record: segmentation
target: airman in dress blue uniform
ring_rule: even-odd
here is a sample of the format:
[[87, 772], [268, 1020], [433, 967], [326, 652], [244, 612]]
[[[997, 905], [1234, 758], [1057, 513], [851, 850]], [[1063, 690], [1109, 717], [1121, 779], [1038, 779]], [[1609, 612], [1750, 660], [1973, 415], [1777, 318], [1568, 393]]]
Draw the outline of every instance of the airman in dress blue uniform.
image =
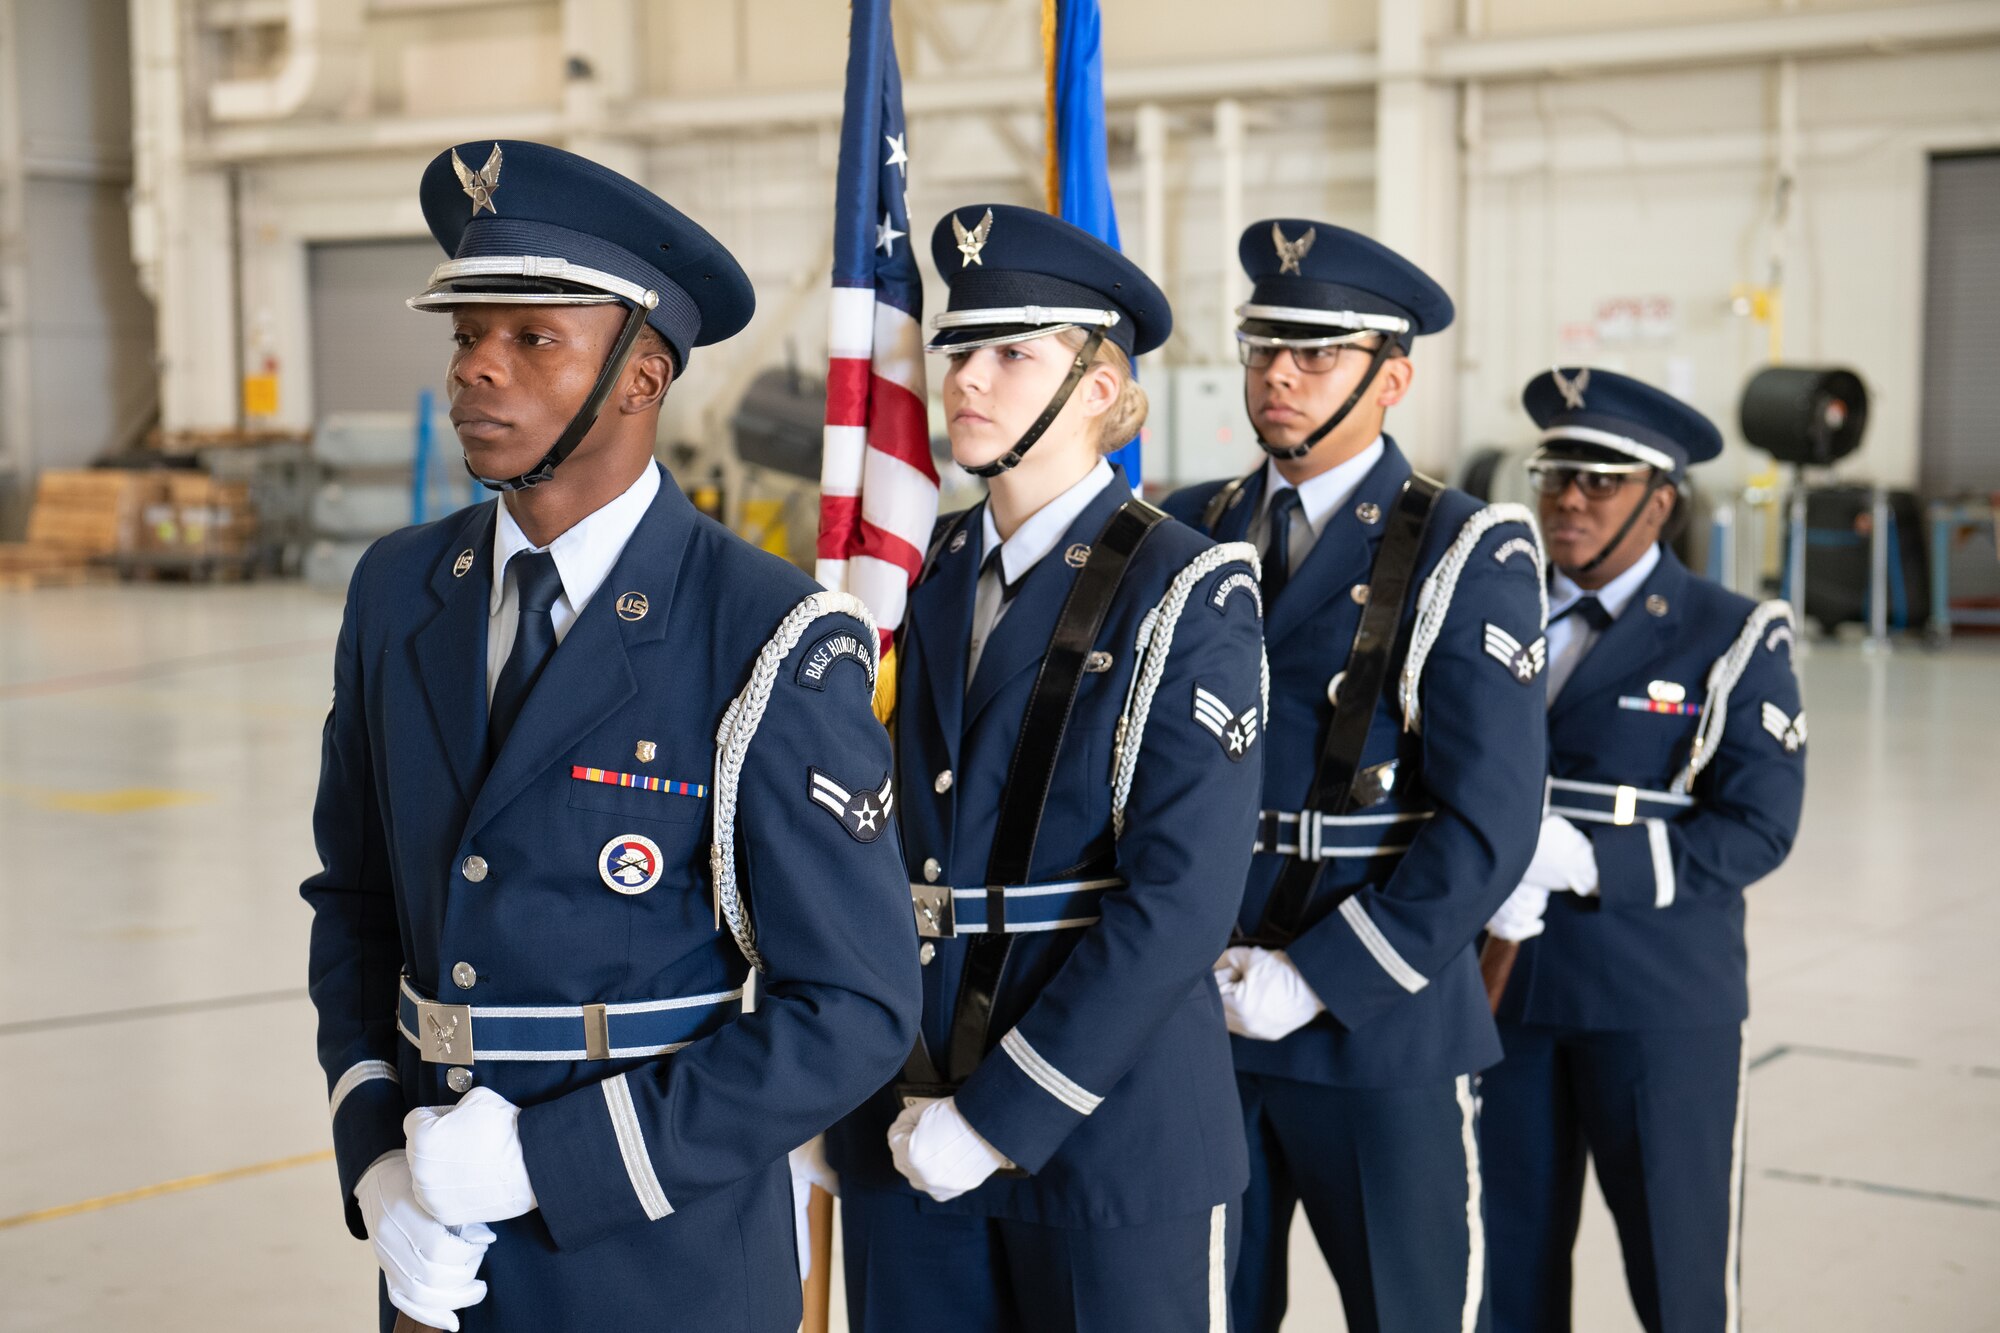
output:
[[1286, 1306], [1288, 1228], [1301, 1201], [1336, 1278], [1350, 1328], [1359, 1331], [1484, 1328], [1484, 1242], [1472, 1077], [1501, 1054], [1471, 944], [1532, 855], [1544, 772], [1542, 555], [1529, 513], [1520, 506], [1487, 505], [1421, 477], [1382, 429], [1384, 413], [1411, 387], [1413, 339], [1450, 324], [1450, 297], [1416, 266], [1365, 236], [1322, 222], [1279, 218], [1250, 226], [1238, 251], [1255, 288], [1239, 324], [1248, 416], [1269, 459], [1244, 478], [1182, 491], [1166, 507], [1223, 540], [1255, 542], [1262, 551], [1271, 701], [1258, 846], [1240, 908], [1240, 938], [1219, 965], [1252, 1165], [1233, 1306], [1237, 1333], [1276, 1331]]
[[1793, 668], [1794, 618], [1784, 602], [1755, 603], [1689, 572], [1660, 540], [1692, 464], [1715, 458], [1723, 442], [1713, 423], [1670, 395], [1612, 371], [1580, 368], [1549, 371], [1526, 386], [1523, 404], [1544, 435], [1532, 464], [1551, 561], [1549, 812], [1531, 869], [1492, 927], [1520, 947], [1499, 1011], [1506, 1058], [1483, 1082], [1495, 1328], [1533, 1333], [1570, 1328], [1571, 1262], [1589, 1156], [1618, 1228], [1633, 1302], [1649, 1333], [1717, 1333], [1738, 1328], [1738, 1261], [1744, 1132], [1743, 1023], [1747, 1014], [1744, 891], [1782, 863], [1793, 841], [1802, 803], [1807, 725]]
[[[877, 636], [859, 602], [829, 593], [699, 514], [651, 457], [660, 402], [695, 347], [729, 337], [750, 318], [753, 292], [733, 257], [700, 227], [633, 182], [557, 148], [513, 142], [462, 145], [433, 160], [422, 179], [423, 211], [448, 257], [412, 306], [450, 313], [454, 343], [448, 386], [468, 468], [503, 499], [379, 540], [355, 570], [338, 645], [314, 827], [323, 868], [302, 886], [314, 913], [309, 970], [349, 1228], [371, 1240], [383, 1271], [382, 1328], [400, 1311], [432, 1326], [486, 1330], [632, 1327], [638, 1309], [649, 1329], [790, 1331], [801, 1315], [785, 1153], [855, 1106], [903, 1061], [915, 1036], [919, 977], [902, 860], [880, 817], [894, 803], [889, 740], [870, 712]], [[824, 782], [853, 795], [828, 804]]]
[[952, 291], [931, 346], [953, 358], [942, 388], [955, 457], [990, 484], [986, 502], [943, 520], [902, 631], [897, 730], [898, 814], [923, 943], [924, 1037], [903, 1076], [828, 1134], [829, 1156], [840, 1173], [850, 1325], [859, 1333], [1219, 1330], [1246, 1168], [1226, 1031], [1210, 965], [1226, 941], [1251, 843], [1266, 727], [1255, 553], [1241, 544], [1217, 546], [1133, 497], [1128, 480], [1100, 456], [1136, 433], [1145, 409], [1128, 361], [1166, 339], [1168, 303], [1144, 273], [1089, 235], [1036, 211], [1000, 205], [962, 207], [938, 223], [932, 249]]

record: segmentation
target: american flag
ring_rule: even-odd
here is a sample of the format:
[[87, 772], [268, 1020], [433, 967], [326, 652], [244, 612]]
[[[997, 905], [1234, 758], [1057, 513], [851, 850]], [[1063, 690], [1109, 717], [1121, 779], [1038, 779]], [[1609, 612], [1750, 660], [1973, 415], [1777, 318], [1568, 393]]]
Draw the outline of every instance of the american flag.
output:
[[848, 591], [862, 598], [876, 618], [887, 653], [902, 619], [909, 587], [919, 570], [938, 508], [939, 484], [929, 445], [921, 328], [921, 288], [905, 197], [908, 157], [900, 78], [891, 33], [890, 0], [854, 0], [838, 171], [817, 577], [828, 589]]

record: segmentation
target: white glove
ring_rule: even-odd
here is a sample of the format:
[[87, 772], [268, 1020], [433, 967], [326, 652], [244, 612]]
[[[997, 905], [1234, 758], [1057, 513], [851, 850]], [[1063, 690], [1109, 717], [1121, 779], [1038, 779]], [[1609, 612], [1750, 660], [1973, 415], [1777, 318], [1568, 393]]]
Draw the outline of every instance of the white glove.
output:
[[887, 1133], [894, 1166], [912, 1185], [942, 1203], [980, 1186], [997, 1170], [1009, 1164], [1007, 1158], [981, 1137], [957, 1109], [954, 1097], [919, 1102], [902, 1110]]
[[409, 1165], [417, 1199], [430, 1214], [449, 1225], [505, 1220], [522, 1215], [538, 1207], [525, 1163], [518, 1127], [520, 1109], [492, 1089], [480, 1086], [453, 1107], [415, 1107], [404, 1119]]
[[821, 1134], [790, 1152], [788, 1159], [792, 1185], [795, 1219], [795, 1230], [801, 1282], [810, 1276], [811, 1257], [809, 1210], [811, 1188], [817, 1186], [837, 1199], [839, 1178], [827, 1159], [824, 1138]]
[[1550, 890], [1530, 883], [1524, 883], [1513, 891], [1485, 927], [1489, 935], [1502, 940], [1519, 943], [1544, 932], [1543, 917], [1547, 907]]
[[455, 1332], [460, 1326], [455, 1311], [481, 1302], [488, 1286], [475, 1275], [495, 1234], [481, 1223], [452, 1229], [426, 1212], [416, 1199], [405, 1152], [398, 1150], [380, 1157], [361, 1177], [354, 1192], [375, 1257], [384, 1274], [389, 1299], [396, 1308], [420, 1323]]
[[1285, 953], [1245, 945], [1226, 949], [1214, 969], [1229, 1032], [1252, 1039], [1274, 1041], [1293, 1033], [1326, 1008]]
[[1567, 819], [1556, 815], [1548, 815], [1542, 822], [1533, 859], [1521, 883], [1555, 891], [1569, 891], [1584, 897], [1597, 895], [1599, 874], [1591, 839]]

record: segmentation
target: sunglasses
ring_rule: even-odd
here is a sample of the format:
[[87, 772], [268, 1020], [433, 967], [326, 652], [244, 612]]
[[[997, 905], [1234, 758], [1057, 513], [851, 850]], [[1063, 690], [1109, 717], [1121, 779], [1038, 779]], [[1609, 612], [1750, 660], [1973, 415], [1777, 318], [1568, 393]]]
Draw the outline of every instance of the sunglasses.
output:
[[1529, 477], [1538, 494], [1551, 498], [1562, 495], [1573, 482], [1587, 500], [1604, 500], [1614, 495], [1630, 481], [1641, 478], [1652, 469], [1646, 464], [1596, 464], [1532, 462], [1526, 466]]

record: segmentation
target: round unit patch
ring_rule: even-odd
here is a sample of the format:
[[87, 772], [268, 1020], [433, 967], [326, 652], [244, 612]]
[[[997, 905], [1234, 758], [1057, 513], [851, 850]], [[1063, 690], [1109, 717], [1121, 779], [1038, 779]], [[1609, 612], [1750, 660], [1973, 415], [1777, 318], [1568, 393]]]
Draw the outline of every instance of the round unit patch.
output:
[[601, 878], [607, 887], [620, 894], [635, 895], [644, 893], [657, 885], [663, 874], [663, 862], [659, 846], [649, 838], [636, 834], [621, 834], [608, 841], [600, 851], [598, 868]]

